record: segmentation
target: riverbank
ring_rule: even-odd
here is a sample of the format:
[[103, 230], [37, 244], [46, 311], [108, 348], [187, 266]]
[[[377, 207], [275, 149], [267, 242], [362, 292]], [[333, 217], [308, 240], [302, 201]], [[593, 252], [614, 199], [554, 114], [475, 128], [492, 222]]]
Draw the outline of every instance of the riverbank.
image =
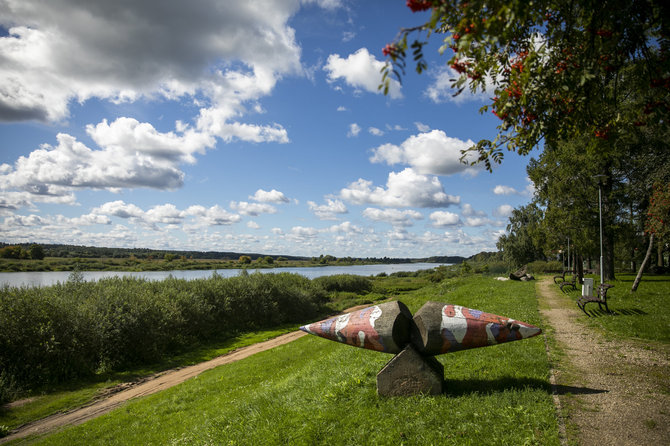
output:
[[72, 258], [48, 257], [41, 260], [25, 259], [0, 259], [0, 272], [38, 272], [61, 271], [120, 271], [135, 272], [185, 270], [208, 270], [254, 268], [318, 267], [332, 265], [347, 266], [379, 263], [360, 260], [339, 259], [334, 262], [322, 261], [318, 259], [312, 260], [283, 260], [281, 257], [277, 259], [267, 256], [258, 258], [254, 260], [247, 256], [237, 260], [192, 259], [175, 257], [138, 259], [133, 257], [127, 258]]

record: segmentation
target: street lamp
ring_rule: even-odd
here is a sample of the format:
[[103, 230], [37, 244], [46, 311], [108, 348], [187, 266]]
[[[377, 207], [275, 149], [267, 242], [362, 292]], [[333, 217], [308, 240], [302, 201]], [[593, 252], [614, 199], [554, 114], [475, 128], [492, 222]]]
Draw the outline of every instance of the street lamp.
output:
[[598, 182], [598, 189], [599, 219], [599, 224], [600, 246], [600, 282], [601, 286], [604, 282], [603, 275], [604, 272], [603, 267], [603, 237], [602, 214], [602, 180], [606, 178], [606, 175], [601, 174], [593, 176]]

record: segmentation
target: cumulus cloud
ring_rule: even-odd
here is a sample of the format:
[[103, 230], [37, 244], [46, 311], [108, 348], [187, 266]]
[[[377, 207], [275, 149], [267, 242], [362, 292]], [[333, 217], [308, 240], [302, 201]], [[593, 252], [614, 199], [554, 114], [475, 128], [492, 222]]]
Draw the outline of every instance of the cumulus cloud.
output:
[[383, 209], [385, 210], [374, 208], [368, 208], [364, 210], [362, 215], [366, 218], [375, 221], [387, 222], [395, 226], [405, 227], [414, 225], [414, 220], [419, 220], [423, 218], [423, 216], [420, 212], [413, 210]]
[[[461, 162], [462, 151], [467, 149], [474, 144], [471, 140], [465, 141], [449, 137], [441, 130], [433, 130], [429, 132], [411, 136], [398, 146], [393, 144], [384, 144], [374, 149], [370, 161], [374, 163], [386, 163], [390, 165], [401, 164], [410, 165], [413, 169], [422, 174], [449, 175], [462, 172], [475, 173], [479, 167], [472, 167]], [[474, 160], [474, 154], [467, 154], [466, 161]]]
[[431, 130], [430, 126], [427, 125], [417, 121], [417, 122], [414, 123], [418, 131], [422, 133], [426, 133], [430, 131]]
[[497, 195], [516, 195], [527, 196], [532, 197], [535, 193], [535, 187], [530, 178], [526, 177], [526, 181], [527, 183], [523, 190], [518, 190], [513, 187], [505, 185], [496, 185], [494, 189], [493, 188], [493, 193]]
[[102, 204], [91, 211], [91, 216], [114, 217], [126, 219], [134, 223], [141, 224], [156, 230], [161, 225], [177, 225], [188, 224], [195, 227], [228, 225], [239, 222], [242, 218], [238, 215], [230, 213], [217, 205], [207, 208], [200, 205], [193, 205], [184, 210], [180, 210], [174, 205], [170, 203], [154, 206], [146, 211], [135, 205], [118, 200]]
[[425, 92], [426, 96], [436, 103], [440, 103], [449, 102], [453, 103], [476, 102], [484, 102], [490, 100], [492, 94], [488, 93], [494, 91], [494, 86], [492, 81], [488, 81], [486, 87], [486, 92], [479, 91], [475, 93], [470, 91], [469, 86], [461, 93], [455, 96], [453, 95], [458, 91], [451, 87], [453, 81], [459, 77], [459, 73], [450, 67], [446, 67], [437, 72], [433, 76], [433, 81], [428, 87]]
[[504, 204], [499, 206], [493, 211], [493, 215], [499, 217], [508, 217], [512, 215], [512, 211], [514, 210], [513, 206], [512, 206], [508, 204]]
[[459, 216], [457, 214], [445, 211], [437, 211], [430, 214], [430, 218], [433, 222], [433, 226], [438, 227], [442, 227], [458, 225], [462, 223]]
[[382, 136], [384, 135], [384, 131], [375, 127], [369, 127], [368, 132], [369, 130], [369, 133], [375, 136]]
[[494, 189], [493, 188], [493, 193], [496, 195], [507, 195], [516, 194], [519, 192], [514, 188], [509, 186], [501, 185], [496, 185]]
[[258, 189], [254, 195], [248, 197], [253, 200], [264, 203], [277, 203], [275, 204], [287, 203], [290, 201], [283, 193], [274, 189], [270, 191], [266, 191], [262, 189]]
[[[116, 101], [131, 101], [143, 96], [150, 97], [157, 95], [172, 98], [186, 94], [206, 93], [206, 83], [216, 81], [220, 73], [211, 69], [222, 61], [239, 61], [255, 70], [263, 70], [276, 76], [300, 70], [300, 49], [295, 40], [294, 30], [286, 24], [299, 6], [298, 2], [250, 2], [232, 3], [213, 0], [195, 0], [187, 3], [152, 0], [137, 2], [81, 2], [73, 0], [57, 0], [51, 1], [23, 0], [19, 2], [5, 2], [0, 23], [9, 33], [0, 38], [0, 53], [4, 61], [0, 69], [0, 120], [38, 119], [43, 120], [58, 120], [68, 116], [68, 103], [73, 99], [81, 101], [94, 97]], [[336, 7], [336, 1], [317, 2], [324, 7]], [[232, 69], [221, 74], [234, 73]]]
[[381, 187], [374, 187], [370, 180], [360, 179], [340, 191], [340, 197], [355, 204], [370, 204], [391, 207], [443, 207], [460, 203], [460, 197], [446, 194], [438, 178], [433, 176], [422, 175], [409, 168], [398, 173], [390, 172], [385, 188]]
[[257, 216], [261, 214], [273, 214], [277, 212], [277, 209], [273, 206], [268, 204], [258, 203], [251, 203], [243, 201], [238, 202], [234, 201], [230, 201], [230, 208], [238, 212], [243, 215], [252, 216]]
[[[362, 48], [345, 58], [337, 54], [333, 54], [328, 57], [324, 70], [328, 72], [328, 78], [329, 82], [335, 82], [341, 79], [348, 85], [358, 90], [363, 90], [368, 92], [380, 94], [381, 92], [378, 88], [381, 78], [380, 72], [385, 63], [376, 59], [366, 48]], [[389, 95], [393, 99], [402, 97], [399, 82], [394, 79], [390, 82]]]
[[348, 221], [346, 221], [336, 225], [332, 225], [328, 230], [329, 232], [334, 233], [357, 234], [362, 234], [364, 230]]
[[341, 200], [327, 199], [326, 204], [320, 205], [312, 201], [308, 201], [307, 203], [310, 211], [314, 213], [319, 219], [324, 220], [335, 220], [338, 214], [344, 214], [349, 213], [345, 205]]
[[356, 137], [360, 134], [361, 128], [357, 123], [353, 123], [349, 125], [349, 130], [347, 134], [348, 137]]
[[484, 217], [486, 216], [486, 212], [477, 210], [474, 209], [471, 204], [465, 203], [461, 206], [462, 211], [462, 215], [468, 217]]
[[183, 185], [184, 174], [178, 166], [182, 163], [195, 163], [194, 153], [202, 153], [214, 144], [213, 138], [182, 126], [180, 132], [159, 132], [152, 125], [129, 118], [119, 118], [110, 124], [105, 120], [94, 126], [87, 126], [87, 134], [99, 145], [101, 149], [91, 149], [71, 135], [60, 133], [56, 137], [58, 144], [54, 146], [46, 144], [17, 160], [12, 168], [4, 168], [0, 174], [0, 189], [5, 192], [20, 191], [30, 194], [30, 199], [41, 197], [58, 198], [52, 201], [72, 201], [72, 190], [87, 188], [115, 190], [141, 187], [172, 190]]

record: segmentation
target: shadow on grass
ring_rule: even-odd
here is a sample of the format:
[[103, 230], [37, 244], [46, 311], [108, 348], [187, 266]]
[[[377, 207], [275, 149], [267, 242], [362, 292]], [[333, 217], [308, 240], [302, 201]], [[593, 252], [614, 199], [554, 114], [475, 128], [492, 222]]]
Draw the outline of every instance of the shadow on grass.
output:
[[644, 316], [649, 314], [637, 308], [621, 308], [619, 309], [612, 309], [609, 313], [602, 309], [587, 309], [587, 315], [590, 317], [616, 316]]
[[[509, 390], [538, 389], [550, 394], [555, 393], [549, 381], [530, 378], [514, 378], [510, 377], [489, 380], [477, 379], [445, 380], [445, 390], [444, 395], [453, 397], [462, 396], [476, 393], [481, 394], [494, 394]], [[608, 392], [605, 390], [563, 385], [556, 385], [555, 390], [556, 394], [560, 395], [573, 394], [595, 394]]]

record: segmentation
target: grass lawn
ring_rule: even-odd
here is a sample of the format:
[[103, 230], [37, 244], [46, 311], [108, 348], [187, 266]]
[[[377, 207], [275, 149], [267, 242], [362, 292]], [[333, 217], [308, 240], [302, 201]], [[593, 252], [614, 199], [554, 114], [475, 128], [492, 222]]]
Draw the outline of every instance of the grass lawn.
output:
[[[614, 313], [609, 315], [599, 310], [597, 304], [589, 303], [586, 308], [591, 318], [580, 312], [584, 321], [609, 337], [632, 339], [637, 339], [645, 341], [658, 341], [665, 344], [670, 343], [670, 281], [669, 275], [644, 275], [636, 292], [632, 294], [630, 290], [635, 278], [634, 274], [616, 274], [617, 280], [608, 282], [615, 286], [607, 291], [608, 308]], [[581, 287], [577, 286], [576, 290], [566, 293], [576, 301], [581, 294]], [[594, 289], [599, 283], [599, 276], [586, 276], [594, 278]]]
[[[479, 445], [520, 444], [559, 445], [558, 428], [548, 377], [549, 369], [543, 336], [519, 342], [439, 356], [445, 367], [447, 393], [436, 397], [426, 396], [385, 398], [377, 397], [375, 375], [392, 356], [339, 344], [312, 336], [306, 336], [292, 343], [204, 373], [180, 385], [151, 396], [130, 402], [119, 409], [89, 422], [37, 440], [37, 444], [243, 444], [306, 444], [429, 444]], [[488, 277], [473, 276], [448, 280], [403, 294], [402, 299], [414, 312], [428, 299], [462, 305], [540, 325], [534, 283], [500, 282]]]
[[173, 368], [191, 365], [207, 361], [236, 349], [261, 342], [295, 330], [298, 326], [287, 326], [280, 328], [247, 333], [226, 340], [205, 345], [183, 354], [174, 356], [160, 363], [145, 367], [137, 368], [123, 372], [113, 372], [97, 376], [93, 379], [86, 381], [79, 381], [49, 389], [43, 393], [37, 392], [26, 404], [7, 410], [0, 410], [0, 426], [4, 426], [5, 430], [13, 429], [29, 422], [43, 418], [55, 413], [68, 411], [90, 403], [97, 397], [99, 393], [118, 384], [127, 382]]

